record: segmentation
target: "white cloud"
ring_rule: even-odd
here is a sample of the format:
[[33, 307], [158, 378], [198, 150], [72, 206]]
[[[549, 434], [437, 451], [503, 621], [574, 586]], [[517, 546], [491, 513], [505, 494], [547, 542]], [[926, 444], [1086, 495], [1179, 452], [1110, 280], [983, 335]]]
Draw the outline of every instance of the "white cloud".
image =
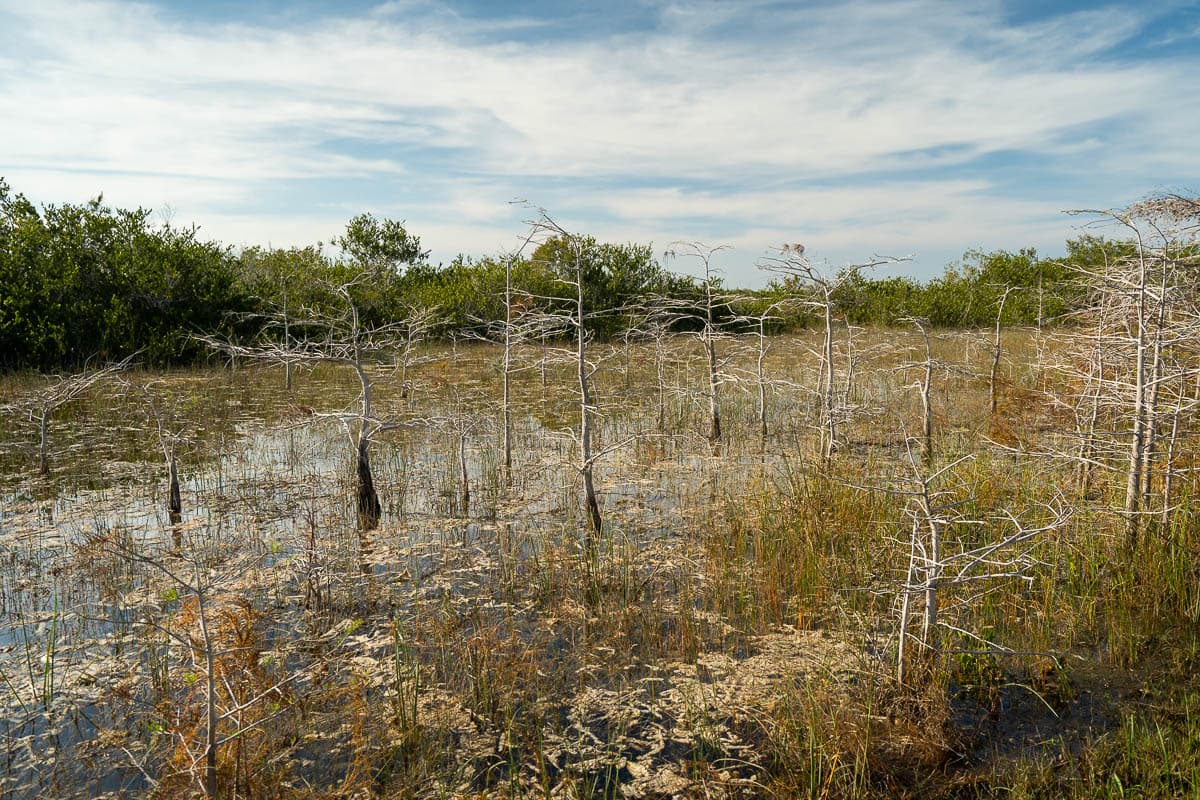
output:
[[[227, 226], [256, 241], [298, 230], [278, 208], [235, 223], [230, 203], [251, 204], [264, 186], [284, 180], [339, 181], [335, 203], [360, 211], [362, 205], [345, 185], [391, 178], [423, 201], [386, 210], [463, 240], [443, 246], [450, 254], [489, 241], [510, 216], [502, 204], [541, 177], [569, 180], [535, 202], [563, 202], [588, 228], [628, 225], [623, 241], [680, 223], [676, 237], [736, 228], [738, 239], [810, 227], [839, 248], [864, 232], [923, 247], [1005, 229], [1022, 245], [1021, 232], [1059, 226], [1049, 207], [1062, 192], [1037, 187], [1034, 201], [1004, 200], [1020, 194], [1002, 178], [951, 179], [937, 172], [991, 152], [1025, 152], [1054, 157], [1064, 174], [1104, 169], [1123, 193], [1144, 174], [1198, 175], [1200, 155], [1193, 143], [1200, 107], [1191, 87], [1195, 62], [1104, 60], [1106, 49], [1137, 34], [1141, 20], [1132, 8], [1087, 11], [1019, 27], [1004, 24], [1001, 6], [987, 0], [957, 3], [953, 14], [932, 0], [859, 0], [815, 7], [681, 2], [661, 5], [659, 29], [601, 37], [533, 38], [542, 21], [517, 16], [490, 29], [437, 3], [386, 3], [360, 18], [327, 18], [286, 28], [182, 22], [155, 6], [106, 0], [19, 2], [0, 0], [0, 18], [9, 17], [0, 48], [0, 170], [14, 187], [46, 201], [104, 192], [128, 204], [171, 203], [212, 230]], [[796, 187], [870, 172], [928, 175], [882, 178], [875, 188], [808, 191]], [[724, 191], [628, 190], [633, 178], [670, 185], [721, 185]]]

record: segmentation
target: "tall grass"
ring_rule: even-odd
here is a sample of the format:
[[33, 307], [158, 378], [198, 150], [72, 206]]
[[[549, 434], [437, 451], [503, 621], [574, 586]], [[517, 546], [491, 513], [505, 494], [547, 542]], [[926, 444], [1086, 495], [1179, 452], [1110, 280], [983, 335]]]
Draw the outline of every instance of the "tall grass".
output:
[[[814, 337], [781, 337], [767, 354], [769, 437], [759, 434], [757, 395], [744, 380], [755, 354], [731, 341], [730, 383], [722, 389], [723, 440], [707, 442], [701, 355], [694, 340], [671, 341], [662, 424], [653, 344], [645, 344], [598, 375], [599, 444], [631, 442], [595, 465], [607, 523], [595, 547], [584, 546], [578, 477], [571, 467], [569, 376], [557, 367], [515, 373], [514, 480], [503, 480], [499, 438], [481, 427], [466, 447], [471, 502], [461, 505], [458, 440], [420, 419], [496, 412], [492, 350], [459, 346], [457, 363], [436, 360], [410, 370], [407, 397], [387, 374], [378, 379], [379, 404], [414, 424], [390, 434], [375, 448], [383, 524], [368, 536], [356, 531], [344, 432], [319, 418], [354, 402], [355, 386], [334, 368], [298, 374], [289, 394], [273, 370], [199, 371], [165, 374], [193, 437], [180, 459], [186, 515], [179, 527], [164, 523], [154, 443], [124, 398], [99, 391], [65, 411], [50, 481], [30, 472], [30, 431], [17, 422], [0, 431], [1, 460], [12, 467], [0, 515], [0, 636], [16, 657], [0, 660], [0, 690], [9, 706], [5, 788], [81, 796], [99, 790], [186, 796], [198, 789], [194, 759], [180, 744], [201, 736], [199, 688], [209, 679], [195, 653], [196, 610], [163, 572], [198, 557], [215, 580], [218, 699], [240, 711], [221, 720], [220, 782], [231, 796], [612, 797], [1178, 797], [1199, 791], [1200, 547], [1193, 472], [1179, 472], [1175, 512], [1166, 526], [1150, 521], [1136, 551], [1124, 547], [1119, 480], [1102, 470], [1084, 496], [1067, 461], [1045, 456], [1070, 438], [1061, 396], [1070, 389], [1039, 361], [1052, 344], [1026, 332], [1007, 335], [996, 415], [989, 412], [986, 348], [936, 338], [933, 355], [955, 367], [937, 371], [932, 391], [936, 468], [969, 454], [953, 471], [956, 517], [944, 534], [949, 552], [981, 546], [1015, 523], [1038, 524], [1061, 502], [1074, 507], [1069, 521], [1030, 544], [1031, 565], [1019, 579], [945, 587], [940, 649], [919, 654], [907, 686], [894, 682], [899, 594], [909, 556], [909, 523], [894, 488], [908, 473], [906, 438], [920, 429], [921, 403], [896, 369], [919, 343], [909, 331], [863, 333], [837, 454], [827, 466], [817, 460]], [[56, 756], [32, 757], [18, 743], [57, 741]], [[2, 382], [7, 397], [37, 380], [24, 376]], [[155, 559], [156, 570], [120, 557], [126, 551]], [[1182, 441], [1176, 463], [1194, 462], [1193, 443]]]

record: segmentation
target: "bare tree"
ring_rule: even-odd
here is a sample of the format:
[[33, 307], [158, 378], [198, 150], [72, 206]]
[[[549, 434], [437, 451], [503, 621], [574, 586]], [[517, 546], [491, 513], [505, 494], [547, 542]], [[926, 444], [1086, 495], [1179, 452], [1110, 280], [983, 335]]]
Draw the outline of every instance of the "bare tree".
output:
[[[562, 310], [553, 310], [553, 304], [562, 302], [563, 298], [533, 298], [547, 302], [548, 308], [528, 311], [527, 321], [530, 332], [537, 332], [544, 343], [544, 361], [556, 356], [564, 357], [574, 365], [575, 389], [579, 403], [579, 427], [569, 433], [576, 441], [578, 455], [575, 467], [581, 478], [589, 532], [586, 543], [589, 554], [594, 553], [603, 528], [603, 520], [595, 486], [595, 465], [600, 459], [637, 438], [633, 436], [599, 449], [594, 442], [597, 408], [592, 381], [603, 360], [589, 347], [592, 336], [588, 326], [590, 321], [618, 310], [588, 308], [585, 299], [585, 272], [591, 261], [598, 257], [588, 238], [568, 231], [543, 209], [537, 209], [537, 216], [529, 222], [528, 241], [540, 243], [555, 239], [563, 246], [554, 250], [555, 263], [549, 264], [558, 283], [566, 288], [572, 296]], [[549, 344], [550, 337], [561, 337], [567, 344], [557, 347]]]
[[927, 320], [911, 317], [904, 320], [916, 328], [921, 338], [918, 349], [921, 356], [893, 368], [893, 372], [917, 372], [917, 378], [907, 387], [916, 391], [921, 401], [921, 419], [920, 424], [923, 461], [927, 467], [931, 466], [935, 456], [934, 433], [933, 382], [936, 373], [957, 373], [974, 377], [974, 374], [961, 365], [935, 358], [933, 350], [934, 337], [929, 333]]
[[[246, 663], [258, 657], [246, 653], [245, 642], [231, 641], [228, 631], [222, 631], [221, 621], [245, 611], [248, 605], [229, 595], [221, 596], [220, 587], [253, 568], [258, 557], [251, 555], [233, 557], [221, 546], [212, 542], [166, 553], [150, 552], [116, 536], [108, 538], [105, 546], [124, 561], [145, 567], [166, 580], [186, 611], [176, 625], [164, 615], [156, 600], [147, 599], [136, 610], [137, 623], [160, 632], [179, 650], [192, 675], [188, 697], [176, 711], [180, 721], [168, 727], [177, 751], [184, 757], [186, 774], [193, 777], [205, 797], [222, 797], [218, 768], [220, 749], [256, 731], [263, 731], [292, 708], [287, 687], [305, 674], [299, 671], [277, 677], [254, 674], [258, 665]], [[199, 711], [195, 726], [185, 719], [198, 704]]]
[[937, 365], [933, 357], [931, 340], [926, 326], [919, 319], [912, 319], [912, 323], [919, 331], [923, 339], [925, 359], [917, 365], [922, 369], [920, 380], [917, 385], [919, 389], [922, 405], [922, 427], [923, 459], [927, 467], [931, 465], [934, 457], [933, 436], [932, 382], [934, 369]]
[[722, 335], [720, 316], [722, 312], [728, 313], [737, 296], [721, 291], [721, 273], [712, 264], [713, 255], [730, 248], [725, 245], [710, 247], [698, 242], [675, 242], [665, 255], [670, 258], [684, 258], [700, 263], [703, 273], [696, 281], [702, 293], [699, 310], [689, 310], [690, 302], [682, 298], [658, 298], [663, 307], [673, 309], [677, 322], [689, 320], [700, 324], [698, 336], [706, 356], [707, 397], [709, 412], [709, 439], [714, 442], [720, 441], [722, 433], [721, 418], [720, 387], [724, 381], [723, 360], [719, 357], [717, 344]]
[[[1065, 525], [1074, 512], [1060, 497], [1037, 512], [1038, 520], [1030, 523], [1007, 509], [991, 519], [972, 520], [962, 512], [972, 495], [971, 481], [957, 478], [958, 468], [975, 456], [967, 455], [933, 471], [921, 464], [911, 446], [908, 451], [909, 474], [866, 489], [882, 492], [904, 500], [910, 530], [905, 544], [907, 563], [899, 591], [897, 681], [902, 685], [910, 681], [911, 645], [915, 643], [920, 652], [931, 655], [940, 651], [940, 632], [947, 631], [973, 643], [972, 651], [992, 654], [1013, 652], [956, 623], [952, 611], [967, 613], [979, 600], [1008, 581], [1033, 582], [1033, 570], [1041, 564], [1034, 554], [1040, 537]], [[962, 537], [950, 538], [947, 533], [956, 525], [994, 530], [994, 536], [970, 537], [984, 542], [977, 545], [964, 545]], [[920, 604], [919, 633], [914, 633], [914, 601]], [[951, 597], [951, 589], [967, 587], [966, 595]]]
[[25, 415], [38, 426], [39, 439], [38, 452], [38, 470], [43, 477], [49, 474], [49, 425], [54, 414], [63, 407], [81, 396], [89, 390], [111, 379], [128, 368], [134, 362], [137, 352], [118, 362], [99, 368], [86, 370], [72, 375], [52, 375], [49, 384], [29, 393], [1, 409], [6, 413]]
[[179, 482], [178, 461], [179, 448], [187, 441], [183, 427], [176, 421], [173, 407], [179, 398], [168, 398], [162, 388], [146, 382], [134, 384], [130, 382], [128, 386], [139, 394], [150, 418], [154, 424], [156, 438], [162, 452], [168, 473], [167, 508], [171, 526], [179, 525], [182, 521], [182, 501]]
[[757, 406], [760, 435], [765, 442], [768, 434], [767, 393], [767, 384], [765, 376], [765, 360], [769, 345], [766, 333], [766, 323], [772, 309], [768, 309], [757, 317], [757, 344], [755, 364], [756, 370]]
[[[373, 394], [372, 359], [385, 361], [399, 351], [401, 362], [391, 366], [401, 368], [401, 380], [405, 382], [419, 332], [428, 331], [434, 315], [429, 310], [411, 310], [410, 318], [374, 327], [364, 325], [352, 290], [372, 278], [371, 272], [363, 271], [348, 282], [329, 287], [344, 307], [339, 314], [307, 309], [304, 316], [289, 321], [289, 329], [302, 331], [287, 341], [261, 340], [258, 344], [242, 345], [210, 336], [197, 337], [209, 346], [235, 357], [267, 362], [304, 364], [333, 363], [350, 367], [358, 378], [360, 389], [358, 409], [331, 413], [313, 414], [314, 419], [335, 418], [344, 423], [355, 454], [356, 504], [360, 526], [367, 531], [377, 526], [383, 509], [375, 485], [370, 456], [371, 441], [382, 432], [400, 427], [403, 423], [379, 418], [375, 411]], [[273, 324], [282, 325], [283, 321], [275, 318]]]
[[[513, 375], [535, 365], [519, 364], [516, 355], [521, 344], [546, 333], [538, 314], [530, 314], [536, 299], [527, 292], [519, 290], [513, 284], [513, 267], [531, 241], [532, 231], [516, 251], [502, 256], [505, 272], [505, 284], [503, 293], [504, 321], [474, 319], [480, 327], [467, 333], [469, 337], [501, 346], [501, 416], [504, 483], [511, 488], [513, 471], [512, 398], [511, 384]], [[543, 366], [542, 379], [545, 386], [544, 359], [539, 359], [536, 365]]]
[[[1132, 548], [1138, 542], [1143, 517], [1151, 511], [1157, 455], [1157, 441], [1164, 419], [1174, 419], [1174, 412], [1164, 413], [1162, 386], [1178, 384], [1188, 369], [1172, 353], [1193, 341], [1200, 328], [1190, 281], [1186, 280], [1184, 267], [1200, 263], [1194, 243], [1200, 227], [1200, 205], [1193, 199], [1163, 195], [1120, 210], [1076, 212], [1092, 214], [1129, 235], [1133, 253], [1105, 263], [1102, 268], [1079, 267], [1080, 276], [1089, 283], [1094, 300], [1095, 338], [1089, 345], [1091, 363], [1087, 370], [1094, 397], [1093, 426], [1102, 409], [1112, 411], [1110, 418], [1128, 436], [1122, 471], [1125, 485], [1123, 508], [1127, 545]], [[1110, 454], [1100, 452], [1095, 455], [1104, 462]]]
[[[768, 333], [769, 324], [780, 319], [779, 312], [795, 303], [792, 297], [787, 297], [774, 301], [764, 307], [758, 297], [729, 295], [730, 310], [734, 312], [727, 320], [728, 327], [738, 330], [741, 337], [752, 339], [753, 345], [738, 347], [739, 352], [731, 351], [721, 365], [721, 381], [731, 383], [754, 396], [756, 421], [761, 441], [765, 444], [769, 430], [768, 395], [773, 388], [796, 388], [796, 383], [767, 373], [767, 356], [773, 344], [773, 336]], [[753, 359], [753, 368], [742, 367], [738, 363], [748, 359]], [[849, 377], [843, 391], [847, 396], [851, 389]], [[729, 367], [725, 367], [724, 362], [736, 362]]]
[[819, 407], [820, 454], [823, 461], [830, 461], [838, 447], [838, 428], [845, 409], [840, 405], [836, 379], [837, 369], [835, 358], [836, 348], [834, 323], [837, 310], [837, 291], [865, 270], [888, 264], [906, 261], [907, 257], [875, 257], [865, 262], [846, 266], [832, 277], [814, 265], [806, 255], [804, 246], [799, 244], [786, 244], [776, 250], [776, 254], [760, 259], [759, 268], [782, 277], [782, 288], [793, 295], [799, 305], [816, 310], [822, 315], [824, 336], [818, 355], [820, 362], [816, 391]]
[[[1008, 299], [1015, 287], [1006, 286], [998, 303], [992, 346], [992, 358], [989, 377], [989, 393], [991, 414], [995, 415], [998, 407], [998, 374], [1002, 352], [1001, 331], [1004, 309]], [[1038, 325], [1040, 331], [1041, 326], [1040, 309]]]
[[505, 314], [503, 334], [502, 381], [502, 432], [503, 466], [506, 484], [512, 486], [512, 426], [511, 393], [512, 357], [514, 342], [514, 301], [512, 275], [513, 257], [506, 257], [504, 261], [505, 267], [505, 283], [504, 296]]
[[[458, 507], [461, 516], [466, 517], [470, 515], [471, 490], [467, 452], [468, 444], [472, 436], [488, 427], [488, 419], [478, 414], [465, 411], [432, 417], [422, 422], [428, 426], [450, 432], [453, 436], [456, 444], [457, 468], [459, 480]], [[456, 398], [453, 405], [457, 408], [469, 408], [468, 404]]]

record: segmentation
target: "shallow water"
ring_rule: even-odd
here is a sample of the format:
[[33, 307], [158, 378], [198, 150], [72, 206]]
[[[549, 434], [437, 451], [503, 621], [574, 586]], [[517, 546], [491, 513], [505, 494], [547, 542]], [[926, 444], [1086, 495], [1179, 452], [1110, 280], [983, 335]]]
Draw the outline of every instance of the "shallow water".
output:
[[[596, 375], [596, 446], [615, 448], [595, 465], [606, 529], [590, 559], [572, 429], [579, 416], [569, 365], [525, 369], [514, 377], [513, 475], [506, 483], [501, 462], [497, 350], [481, 346], [431, 350], [403, 388], [394, 372], [377, 371], [374, 400], [379, 417], [403, 424], [375, 440], [370, 453], [384, 513], [376, 530], [359, 531], [353, 497], [352, 422], [360, 391], [351, 369], [328, 367], [297, 374], [294, 391], [283, 390], [281, 369], [261, 367], [134, 375], [154, 401], [180, 465], [183, 516], [177, 525], [167, 518], [164, 455], [142, 392], [109, 388], [62, 410], [51, 425], [51, 476], [34, 475], [36, 432], [23, 420], [8, 417], [0, 431], [0, 688], [8, 728], [0, 736], [8, 754], [0, 778], [9, 792], [88, 796], [101, 791], [146, 790], [159, 779], [190, 787], [181, 742], [197, 753], [203, 651], [197, 598], [203, 595], [229, 707], [245, 702], [248, 726], [277, 704], [304, 710], [243, 740], [269, 754], [287, 753], [287, 777], [333, 791], [353, 769], [355, 738], [349, 720], [387, 719], [417, 676], [439, 676], [438, 685], [420, 687], [419, 701], [457, 718], [452, 736], [481, 747], [454, 769], [497, 756], [495, 738], [509, 702], [527, 716], [541, 702], [551, 728], [571, 722], [567, 704], [591, 692], [619, 698], [687, 665], [703, 684], [694, 662], [706, 653], [741, 662], [764, 646], [736, 627], [737, 603], [759, 604], [749, 562], [727, 606], [705, 604], [704, 594], [721, 575], [704, 543], [720, 539], [764, 491], [786, 495], [815, 452], [813, 336], [774, 339], [768, 358], [770, 435], [759, 435], [753, 340], [724, 342], [723, 442], [708, 443], [703, 360], [694, 340], [674, 341], [666, 391], [657, 386], [653, 348], [646, 344], [630, 360], [614, 350]], [[847, 392], [845, 457], [860, 460], [865, 474], [886, 476], [902, 463], [918, 402], [893, 351], [862, 351], [862, 374]], [[978, 391], [950, 405], [948, 391], [971, 380], [955, 373], [941, 383], [939, 427], [970, 432], [980, 408]], [[510, 699], [492, 695], [488, 676], [523, 674]], [[462, 503], [458, 434], [465, 429], [469, 503]], [[0, 406], [18, 396], [25, 379], [0, 382]], [[837, 643], [877, 666], [884, 651]], [[814, 634], [799, 649], [834, 647]], [[659, 428], [659, 397], [666, 398], [664, 426]]]
[[[500, 562], [539, 559], [547, 537], [577, 538], [581, 523], [574, 443], [566, 432], [578, 413], [554, 371], [545, 390], [533, 371], [516, 380], [514, 486], [502, 481], [492, 350], [461, 348], [454, 363], [434, 362], [415, 374], [416, 390], [404, 397], [388, 374], [380, 376], [375, 395], [381, 415], [410, 423], [378, 438], [372, 452], [376, 483], [385, 511], [377, 531], [358, 532], [351, 493], [352, 455], [346, 424], [324, 414], [352, 413], [358, 391], [348, 370], [323, 369], [297, 377], [294, 393], [283, 392], [275, 370], [199, 371], [134, 378], [148, 383], [179, 455], [183, 519], [173, 526], [167, 517], [164, 458], [145, 408], [132, 392], [101, 392], [62, 412], [51, 424], [51, 476], [36, 476], [28, 426], [15, 424], [0, 439], [7, 475], [0, 484], [0, 668], [3, 672], [7, 752], [3, 786], [69, 794], [143, 788], [167, 755], [155, 728], [164, 724], [157, 706], [172, 695], [183, 703], [188, 689], [165, 679], [163, 662], [189, 658], [157, 633], [157, 625], [181, 634], [180, 600], [202, 585], [212, 597], [241, 598], [271, 618], [269, 651], [283, 651], [312, 635], [312, 612], [380, 619], [403, 617], [416, 597], [473, 598], [488, 594], [490, 577], [513, 568]], [[644, 430], [645, 385], [625, 389], [623, 374], [613, 373], [598, 393], [600, 447], [630, 440], [596, 466], [601, 501], [613, 540], [638, 551], [686, 531], [688, 516], [776, 471], [777, 461], [748, 440], [714, 456], [688, 432], [701, 429], [700, 404], [685, 394], [672, 397], [673, 433]], [[471, 506], [462, 509], [456, 431], [466, 419], [483, 419], [466, 441]], [[125, 756], [89, 764], [85, 756], [96, 741], [124, 743]]]

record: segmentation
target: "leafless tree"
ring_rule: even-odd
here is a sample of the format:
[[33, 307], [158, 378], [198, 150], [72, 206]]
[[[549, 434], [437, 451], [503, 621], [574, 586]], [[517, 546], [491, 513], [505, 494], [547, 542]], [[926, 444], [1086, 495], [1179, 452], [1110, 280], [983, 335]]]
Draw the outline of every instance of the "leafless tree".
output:
[[[457, 468], [459, 480], [458, 505], [461, 516], [466, 517], [470, 515], [471, 488], [467, 455], [468, 444], [472, 436], [487, 428], [489, 420], [485, 417], [469, 411], [426, 418], [420, 422], [429, 427], [450, 432], [453, 436], [456, 444]], [[466, 408], [470, 406], [457, 398], [453, 404], [457, 408]]]
[[105, 546], [126, 562], [143, 567], [167, 580], [172, 593], [193, 612], [185, 617], [191, 624], [176, 624], [165, 616], [154, 592], [146, 595], [141, 605], [132, 609], [138, 624], [159, 631], [179, 651], [196, 681], [200, 711], [199, 724], [194, 728], [188, 723], [170, 726], [169, 731], [179, 749], [187, 758], [186, 772], [193, 776], [203, 795], [210, 798], [223, 796], [217, 767], [220, 749], [255, 730], [262, 730], [291, 709], [287, 687], [305, 675], [300, 670], [266, 682], [240, 680], [233, 665], [245, 661], [244, 646], [217, 631], [222, 614], [237, 613], [238, 599], [221, 593], [221, 586], [254, 568], [257, 557], [252, 555], [235, 556], [213, 541], [167, 552], [154, 552], [117, 537], [109, 537]]
[[674, 350], [672, 346], [678, 336], [674, 331], [680, 320], [675, 299], [651, 295], [646, 301], [630, 313], [630, 325], [623, 337], [626, 344], [625, 349], [627, 357], [635, 343], [650, 347], [654, 361], [653, 366], [656, 428], [659, 434], [666, 434], [669, 397], [678, 390], [671, 382], [670, 369], [674, 361]]
[[[908, 453], [909, 474], [872, 487], [859, 487], [882, 492], [904, 500], [910, 530], [904, 545], [908, 555], [904, 576], [899, 588], [897, 680], [901, 685], [909, 683], [912, 643], [928, 655], [940, 651], [940, 631], [948, 631], [976, 644], [975, 652], [999, 653], [1012, 652], [955, 622], [951, 610], [966, 613], [986, 594], [1011, 581], [1033, 582], [1033, 570], [1041, 564], [1034, 554], [1040, 537], [1065, 525], [1074, 512], [1060, 497], [1036, 513], [1038, 520], [1031, 523], [1008, 509], [990, 519], [976, 520], [968, 518], [963, 511], [972, 495], [971, 481], [958, 477], [958, 468], [975, 457], [969, 454], [931, 472], [910, 446]], [[977, 545], [964, 545], [961, 537], [951, 539], [947, 534], [954, 526], [983, 528], [995, 533]], [[914, 601], [920, 605], [919, 633], [914, 633]], [[951, 590], [962, 586], [969, 590], [965, 595], [949, 597]]]
[[[1200, 329], [1193, 288], [1186, 268], [1200, 263], [1195, 244], [1200, 227], [1200, 204], [1189, 198], [1163, 195], [1120, 210], [1073, 212], [1090, 214], [1124, 232], [1132, 240], [1132, 254], [1109, 261], [1102, 268], [1080, 267], [1081, 277], [1090, 284], [1094, 302], [1095, 338], [1089, 347], [1091, 362], [1087, 370], [1094, 397], [1093, 425], [1101, 410], [1110, 410], [1114, 425], [1128, 419], [1125, 433], [1128, 437], [1123, 469], [1125, 488], [1123, 508], [1127, 543], [1132, 548], [1138, 541], [1144, 515], [1150, 514], [1158, 450], [1158, 438], [1166, 420], [1175, 420], [1175, 413], [1163, 407], [1162, 387], [1177, 385], [1188, 377], [1188, 369], [1176, 353], [1191, 345]], [[1095, 453], [1100, 461], [1107, 461], [1107, 453]], [[1176, 397], [1175, 408], [1179, 408], [1182, 398]], [[1178, 432], [1177, 421], [1171, 425]]]
[[135, 383], [127, 381], [126, 385], [140, 397], [147, 413], [154, 425], [155, 435], [164, 458], [168, 473], [167, 506], [170, 523], [174, 527], [182, 522], [182, 501], [179, 482], [178, 461], [179, 448], [188, 441], [183, 427], [177, 422], [174, 407], [178, 401], [178, 397], [169, 397], [163, 387], [152, 382]]
[[10, 415], [27, 415], [29, 420], [37, 424], [39, 433], [38, 460], [39, 473], [43, 476], [49, 475], [49, 425], [54, 414], [60, 409], [93, 388], [111, 379], [128, 368], [138, 354], [134, 353], [119, 362], [69, 375], [53, 375], [46, 386], [28, 393], [13, 403], [4, 406], [1, 410]]
[[[755, 409], [760, 437], [765, 444], [769, 429], [768, 396], [773, 388], [797, 388], [794, 382], [769, 374], [767, 368], [767, 356], [772, 347], [773, 336], [768, 333], [768, 326], [781, 318], [778, 314], [795, 303], [789, 296], [770, 303], [764, 308], [756, 298], [746, 296], [733, 299], [737, 313], [729, 319], [731, 325], [748, 332], [742, 335], [753, 339], [753, 345], [742, 350], [749, 350], [749, 357], [753, 359], [753, 369], [734, 367], [724, 372], [724, 377], [739, 386], [743, 386], [755, 396]], [[847, 383], [845, 393], [849, 393], [851, 387]]]
[[[592, 380], [603, 360], [590, 349], [591, 338], [588, 323], [602, 314], [614, 313], [614, 309], [588, 309], [585, 300], [585, 269], [590, 259], [597, 258], [586, 237], [570, 232], [542, 209], [537, 209], [537, 216], [529, 222], [529, 241], [539, 243], [556, 238], [563, 246], [555, 250], [555, 263], [547, 265], [554, 271], [556, 281], [573, 294], [566, 309], [555, 311], [551, 306], [562, 298], [533, 298], [546, 301], [547, 308], [529, 311], [527, 320], [530, 327], [544, 343], [545, 359], [564, 357], [573, 364], [579, 407], [579, 427], [570, 432], [578, 447], [578, 457], [575, 467], [581, 478], [589, 532], [586, 543], [588, 552], [593, 554], [603, 527], [603, 520], [595, 486], [595, 466], [600, 459], [636, 438], [632, 437], [599, 449], [594, 442], [597, 408]], [[553, 336], [567, 344], [556, 347], [548, 343]]]
[[687, 321], [699, 323], [700, 329], [698, 334], [707, 362], [707, 397], [709, 412], [709, 440], [719, 442], [722, 434], [721, 418], [720, 387], [725, 380], [723, 359], [719, 356], [717, 344], [722, 337], [720, 314], [729, 312], [732, 303], [737, 299], [735, 295], [721, 291], [721, 273], [711, 264], [714, 255], [730, 248], [726, 245], [711, 247], [698, 242], [676, 242], [666, 253], [667, 258], [684, 258], [699, 263], [703, 273], [696, 281], [702, 293], [700, 308], [692, 311], [690, 301], [680, 298], [659, 298], [658, 302], [665, 308], [673, 309], [676, 322]]
[[[520, 345], [546, 333], [539, 315], [534, 313], [536, 302], [535, 297], [513, 286], [513, 266], [531, 242], [532, 232], [526, 236], [518, 249], [502, 256], [505, 271], [504, 304], [504, 321], [474, 320], [480, 327], [468, 332], [469, 337], [501, 346], [501, 416], [504, 483], [511, 488], [513, 467], [512, 400], [511, 382], [514, 374], [532, 368], [536, 364], [520, 363], [516, 357]], [[536, 365], [543, 368], [542, 380], [545, 385], [544, 358], [537, 360]]]
[[816, 390], [819, 406], [820, 453], [822, 460], [827, 462], [832, 458], [838, 447], [838, 429], [844, 410], [841, 406], [837, 389], [835, 353], [835, 318], [837, 314], [836, 295], [839, 289], [864, 271], [884, 265], [908, 260], [907, 257], [875, 257], [865, 262], [846, 266], [834, 276], [830, 276], [812, 263], [806, 255], [804, 245], [785, 244], [772, 255], [760, 260], [759, 267], [780, 277], [782, 288], [793, 295], [798, 305], [816, 310], [822, 316], [824, 336], [819, 354], [820, 366]]
[[[306, 309], [304, 315], [289, 321], [289, 329], [302, 331], [288, 341], [262, 340], [258, 344], [242, 345], [212, 336], [197, 337], [209, 346], [239, 358], [276, 363], [318, 364], [323, 363], [340, 364], [351, 368], [360, 382], [358, 410], [315, 414], [313, 419], [336, 418], [344, 424], [354, 449], [357, 508], [360, 526], [368, 530], [377, 526], [382, 510], [371, 465], [370, 448], [372, 440], [383, 432], [404, 426], [401, 422], [378, 418], [374, 404], [373, 358], [386, 366], [389, 359], [400, 353], [400, 363], [390, 365], [401, 370], [401, 382], [407, 381], [407, 371], [419, 333], [429, 330], [434, 315], [429, 310], [412, 310], [409, 318], [374, 327], [363, 325], [353, 293], [355, 287], [371, 279], [371, 273], [363, 271], [348, 282], [330, 287], [343, 306], [339, 314]], [[273, 323], [283, 325], [282, 319]]]
[[[1014, 291], [1014, 287], [1008, 286], [1004, 290], [998, 303], [992, 346], [992, 358], [989, 377], [989, 393], [991, 414], [995, 415], [998, 407], [998, 374], [1002, 352], [1001, 331], [1004, 309], [1010, 295]], [[1040, 331], [1041, 325], [1039, 310], [1039, 321], [1038, 326]]]

